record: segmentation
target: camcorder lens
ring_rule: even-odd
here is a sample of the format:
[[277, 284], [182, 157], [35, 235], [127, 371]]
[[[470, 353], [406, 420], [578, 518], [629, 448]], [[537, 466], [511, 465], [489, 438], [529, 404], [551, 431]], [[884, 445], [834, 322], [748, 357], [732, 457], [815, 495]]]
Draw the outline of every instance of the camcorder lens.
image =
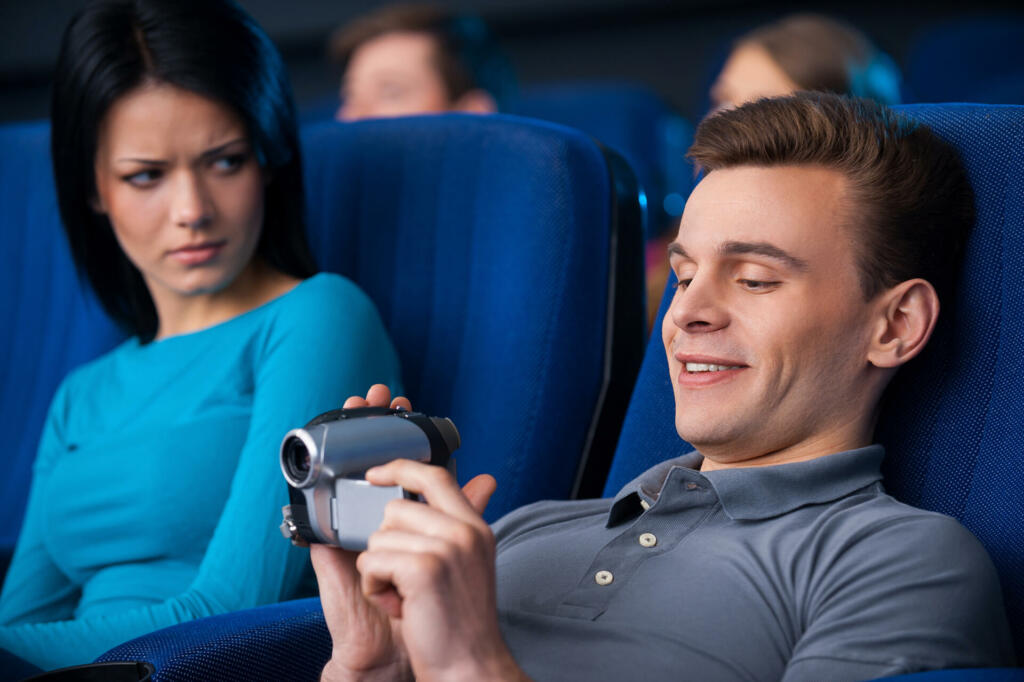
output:
[[311, 456], [306, 446], [300, 438], [294, 436], [289, 438], [285, 446], [285, 455], [284, 460], [289, 474], [295, 483], [301, 483], [308, 477], [311, 466]]

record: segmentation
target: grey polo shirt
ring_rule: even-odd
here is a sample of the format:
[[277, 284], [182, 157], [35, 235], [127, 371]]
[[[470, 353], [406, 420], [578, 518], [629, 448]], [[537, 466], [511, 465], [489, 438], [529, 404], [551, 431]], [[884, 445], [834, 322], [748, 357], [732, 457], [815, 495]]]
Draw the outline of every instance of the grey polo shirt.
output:
[[745, 680], [828, 681], [857, 680], [934, 668], [1013, 665], [1013, 654], [997, 576], [982, 545], [954, 519], [901, 504], [884, 492], [879, 468], [885, 452], [878, 445], [792, 464], [699, 473], [700, 456], [695, 453], [657, 465], [623, 488], [614, 499], [536, 503], [511, 513], [496, 523], [499, 620], [507, 643], [520, 664], [535, 680]]

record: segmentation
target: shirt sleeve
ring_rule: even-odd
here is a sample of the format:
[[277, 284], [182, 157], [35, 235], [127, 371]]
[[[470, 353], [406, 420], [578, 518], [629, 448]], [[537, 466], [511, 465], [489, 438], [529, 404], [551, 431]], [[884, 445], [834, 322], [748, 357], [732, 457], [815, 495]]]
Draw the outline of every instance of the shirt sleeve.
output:
[[56, 392], [45, 420], [38, 450], [33, 466], [33, 475], [25, 515], [14, 554], [3, 583], [3, 590], [0, 594], [0, 626], [71, 618], [79, 593], [64, 573], [55, 565], [43, 543], [42, 516], [46, 502], [43, 493], [54, 462], [66, 448], [63, 428], [67, 405], [68, 379], [64, 380]]
[[287, 503], [287, 488], [279, 469], [278, 448], [284, 433], [325, 411], [339, 407], [347, 395], [364, 394], [371, 383], [388, 383], [394, 391], [400, 390], [397, 356], [374, 306], [354, 284], [335, 276], [306, 296], [296, 298], [277, 318], [261, 340], [250, 426], [228, 497], [196, 577], [185, 592], [156, 605], [109, 616], [0, 628], [0, 645], [44, 668], [84, 663], [124, 641], [179, 622], [294, 597], [308, 567], [308, 550], [293, 547], [280, 533], [281, 507]]
[[806, 625], [783, 676], [784, 682], [860, 680], [926, 670], [1013, 665], [1014, 656], [997, 575], [987, 553], [974, 536], [953, 519], [936, 514], [920, 514], [887, 521], [868, 528], [841, 547], [824, 551], [818, 560], [830, 563], [821, 580], [810, 586], [805, 608]]

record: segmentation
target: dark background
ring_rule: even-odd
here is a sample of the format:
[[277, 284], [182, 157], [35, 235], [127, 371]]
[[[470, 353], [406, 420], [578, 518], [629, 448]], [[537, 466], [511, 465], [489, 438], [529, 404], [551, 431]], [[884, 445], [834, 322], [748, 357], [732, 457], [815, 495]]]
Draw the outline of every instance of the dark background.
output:
[[[903, 2], [820, 3], [816, 4], [680, 0], [465, 0], [441, 3], [457, 9], [475, 12], [487, 21], [518, 72], [520, 86], [575, 79], [610, 79], [635, 81], [652, 86], [691, 119], [699, 115], [715, 64], [732, 38], [753, 26], [793, 11], [819, 11], [848, 20], [864, 30], [900, 64], [916, 35], [933, 23], [973, 14], [1010, 10], [1024, 11], [1024, 4], [979, 0], [971, 3]], [[46, 117], [50, 75], [65, 22], [86, 0], [0, 0], [0, 122]], [[328, 96], [335, 91], [337, 75], [323, 55], [329, 31], [349, 18], [386, 3], [377, 1], [313, 0], [241, 0], [279, 46], [288, 64], [299, 105]]]

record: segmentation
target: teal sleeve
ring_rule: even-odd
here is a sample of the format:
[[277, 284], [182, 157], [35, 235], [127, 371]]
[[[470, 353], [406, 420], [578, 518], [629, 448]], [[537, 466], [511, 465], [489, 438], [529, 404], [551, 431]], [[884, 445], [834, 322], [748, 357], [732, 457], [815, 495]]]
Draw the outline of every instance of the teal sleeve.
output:
[[[52, 621], [71, 617], [78, 599], [77, 589], [52, 561], [51, 556], [44, 546], [41, 517], [46, 503], [42, 493], [54, 461], [65, 449], [63, 425], [67, 407], [68, 380], [64, 381], [58, 389], [50, 405], [33, 468], [33, 477], [25, 516], [14, 555], [4, 580], [0, 601], [0, 627], [24, 623]], [[4, 640], [0, 635], [0, 648], [4, 648]]]
[[372, 303], [348, 280], [334, 280], [329, 295], [303, 297], [283, 312], [260, 341], [261, 355], [255, 374], [256, 379], [250, 427], [228, 497], [195, 579], [186, 591], [159, 604], [110, 616], [0, 628], [0, 645], [45, 669], [87, 662], [121, 642], [176, 623], [294, 597], [308, 564], [308, 550], [293, 547], [280, 533], [281, 507], [287, 503], [287, 489], [279, 468], [278, 448], [285, 431], [304, 424], [316, 414], [338, 407], [348, 395], [363, 394], [372, 382], [389, 383], [393, 389], [400, 389], [397, 356]]

